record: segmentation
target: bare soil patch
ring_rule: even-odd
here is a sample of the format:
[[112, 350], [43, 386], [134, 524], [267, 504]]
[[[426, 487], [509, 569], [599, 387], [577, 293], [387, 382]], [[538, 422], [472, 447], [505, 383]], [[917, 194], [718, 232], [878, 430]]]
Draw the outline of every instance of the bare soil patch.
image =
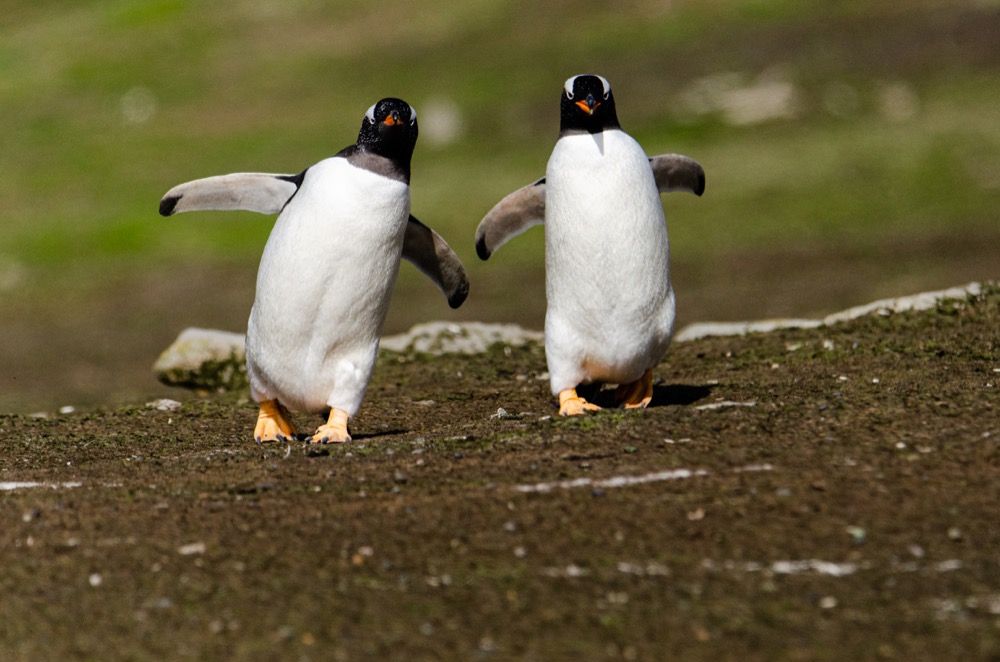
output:
[[546, 387], [542, 349], [497, 347], [475, 358], [383, 355], [350, 444], [339, 446], [258, 446], [250, 440], [256, 409], [243, 398], [189, 399], [175, 412], [138, 405], [46, 419], [0, 416], [0, 544], [4, 559], [0, 655], [5, 659], [113, 658], [394, 659], [993, 659], [1000, 656], [1000, 533], [997, 523], [1000, 354], [1000, 290], [991, 286], [982, 296], [943, 303], [934, 311], [870, 317], [831, 327], [675, 344], [659, 368], [654, 406], [642, 412], [607, 410], [581, 419], [560, 419]]

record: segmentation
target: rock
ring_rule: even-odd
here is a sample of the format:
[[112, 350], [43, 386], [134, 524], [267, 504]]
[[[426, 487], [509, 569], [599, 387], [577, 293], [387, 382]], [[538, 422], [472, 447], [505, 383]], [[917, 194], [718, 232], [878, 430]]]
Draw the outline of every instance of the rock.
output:
[[229, 391], [247, 388], [248, 383], [245, 360], [245, 340], [243, 334], [196, 328], [189, 328], [182, 331], [174, 343], [163, 352], [153, 366], [154, 372], [159, 380], [168, 385], [208, 391]]
[[147, 407], [153, 409], [166, 412], [173, 412], [177, 411], [182, 407], [182, 403], [175, 400], [165, 398], [161, 398], [150, 402], [145, 403]]
[[436, 321], [415, 325], [407, 333], [383, 337], [380, 344], [382, 349], [398, 353], [426, 353], [434, 355], [451, 354], [462, 354], [471, 355], [486, 352], [490, 346], [499, 343], [514, 347], [519, 347], [529, 343], [544, 343], [544, 333], [537, 331], [527, 330], [515, 324], [502, 324], [475, 322], [452, 323]]
[[[248, 383], [245, 362], [245, 340], [242, 334], [194, 328], [183, 331], [172, 345], [162, 353], [153, 368], [157, 376], [165, 384], [209, 391], [226, 391], [246, 388]], [[415, 325], [406, 333], [383, 337], [380, 344], [382, 349], [394, 353], [459, 354], [472, 355], [486, 352], [498, 342], [508, 347], [519, 347], [530, 344], [544, 345], [544, 334], [513, 324], [470, 322], [458, 323], [438, 321]], [[789, 328], [812, 328], [826, 326], [868, 315], [924, 310], [936, 306], [949, 299], [962, 300], [982, 293], [982, 284], [971, 283], [964, 286], [906, 297], [882, 300], [836, 313], [821, 319], [788, 319], [723, 323], [701, 323], [688, 326], [674, 337], [677, 342], [710, 336], [735, 335]], [[753, 403], [726, 403], [719, 406], [753, 406]], [[429, 405], [434, 403], [422, 401], [416, 404]], [[542, 374], [538, 379], [547, 379], [547, 374]]]
[[979, 296], [983, 290], [982, 283], [972, 282], [962, 286], [890, 299], [884, 299], [831, 314], [821, 319], [778, 319], [758, 321], [732, 322], [711, 322], [695, 323], [687, 326], [674, 336], [674, 340], [680, 342], [714, 336], [745, 335], [749, 333], [768, 332], [781, 329], [815, 328], [832, 325], [870, 315], [883, 315], [911, 311], [921, 311], [933, 308], [944, 300], [963, 300], [970, 296]]

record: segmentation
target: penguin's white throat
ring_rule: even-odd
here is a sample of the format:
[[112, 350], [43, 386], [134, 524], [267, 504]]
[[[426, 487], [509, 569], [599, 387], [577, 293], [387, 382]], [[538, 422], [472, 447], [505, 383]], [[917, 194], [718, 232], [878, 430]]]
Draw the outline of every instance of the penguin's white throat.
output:
[[590, 134], [595, 143], [600, 154], [603, 156], [605, 152], [604, 145], [604, 133], [602, 130], [601, 132]]

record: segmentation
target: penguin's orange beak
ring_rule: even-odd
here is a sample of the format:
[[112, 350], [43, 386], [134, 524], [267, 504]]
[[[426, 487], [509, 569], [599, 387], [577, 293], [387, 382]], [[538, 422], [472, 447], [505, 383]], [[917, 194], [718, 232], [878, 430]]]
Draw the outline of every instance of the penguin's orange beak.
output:
[[588, 115], [592, 115], [594, 111], [597, 107], [601, 105], [600, 102], [595, 101], [592, 96], [588, 96], [586, 100], [581, 100], [576, 102], [576, 105], [584, 112]]
[[399, 115], [396, 111], [392, 111], [383, 121], [383, 125], [392, 126], [396, 125], [400, 123]]

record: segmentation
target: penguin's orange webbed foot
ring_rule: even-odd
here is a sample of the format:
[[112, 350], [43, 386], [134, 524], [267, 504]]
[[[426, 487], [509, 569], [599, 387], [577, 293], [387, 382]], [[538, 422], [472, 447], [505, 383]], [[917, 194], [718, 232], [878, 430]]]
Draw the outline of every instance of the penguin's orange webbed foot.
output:
[[616, 390], [615, 394], [615, 398], [618, 403], [626, 409], [640, 408], [646, 408], [652, 400], [653, 391], [652, 384], [652, 369], [645, 372], [640, 379], [629, 384], [620, 385]]
[[596, 411], [602, 409], [598, 406], [588, 402], [583, 398], [578, 395], [575, 388], [565, 389], [559, 393], [560, 408], [559, 413], [562, 416], [572, 416], [581, 415], [588, 411]]
[[327, 423], [319, 427], [309, 440], [312, 443], [343, 443], [351, 441], [351, 437], [348, 430], [348, 424], [349, 416], [347, 412], [332, 407]]
[[266, 400], [260, 403], [260, 409], [254, 433], [255, 440], [259, 443], [282, 442], [295, 440], [297, 433], [295, 427], [288, 419], [287, 411], [275, 400]]

